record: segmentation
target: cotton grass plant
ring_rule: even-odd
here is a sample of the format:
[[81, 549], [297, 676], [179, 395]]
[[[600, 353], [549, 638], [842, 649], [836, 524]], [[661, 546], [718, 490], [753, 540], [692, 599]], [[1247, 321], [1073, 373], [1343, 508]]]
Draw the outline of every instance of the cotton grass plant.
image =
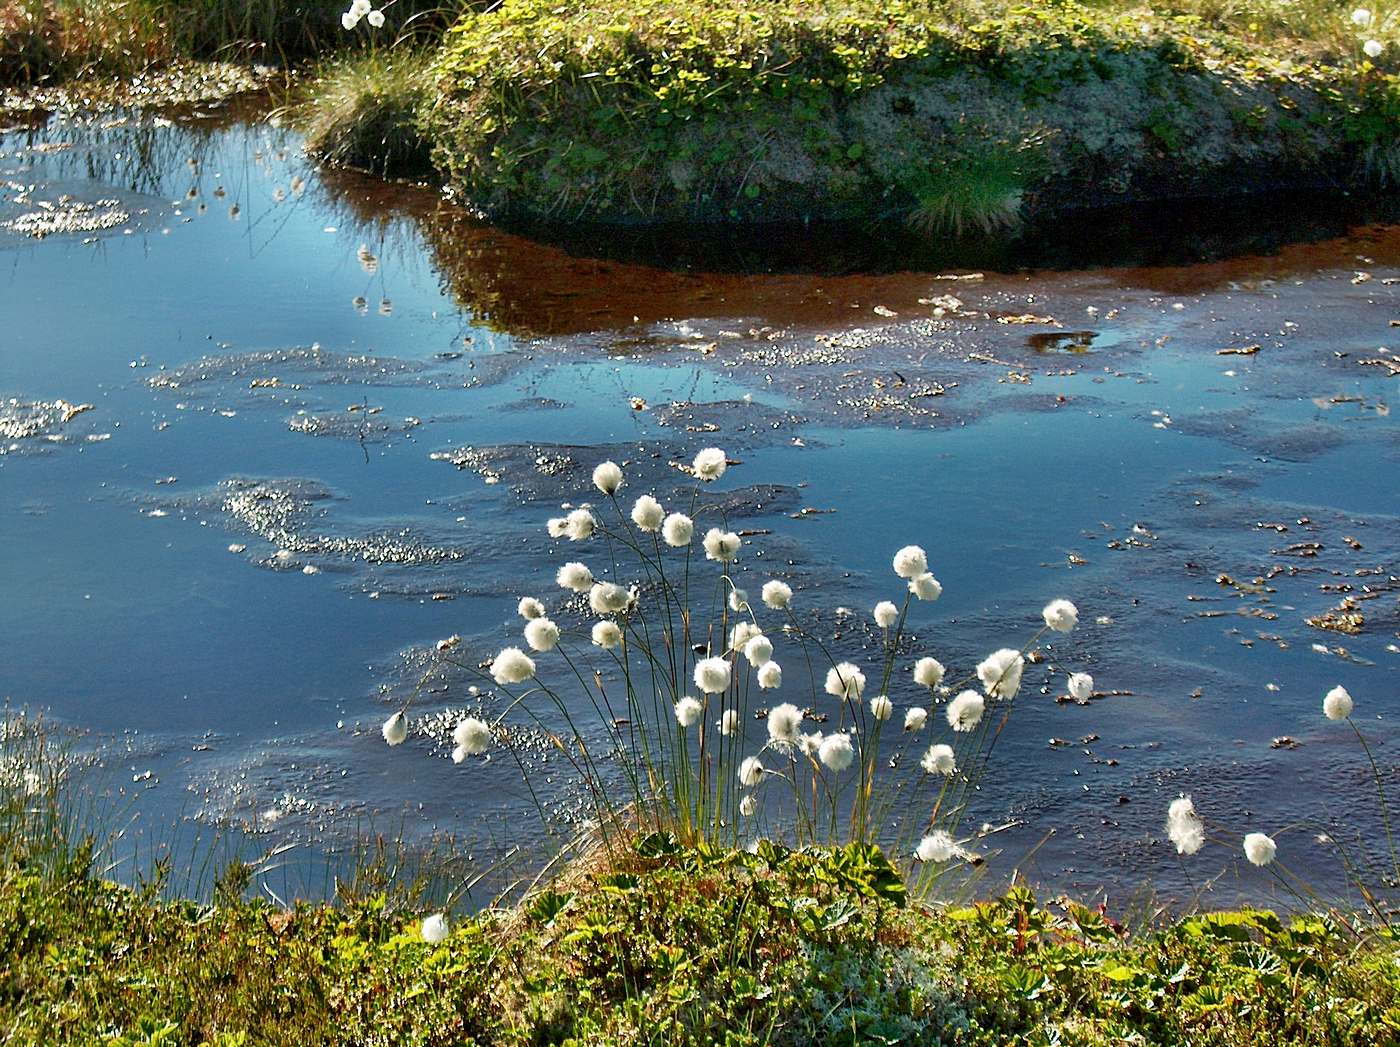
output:
[[[481, 662], [465, 654], [456, 636], [438, 644], [438, 666], [451, 664], [482, 680], [501, 703], [493, 719], [463, 718], [454, 735], [453, 761], [467, 764], [501, 750], [524, 768], [513, 727], [525, 723], [540, 729], [584, 785], [594, 826], [605, 845], [625, 832], [665, 831], [685, 844], [737, 849], [767, 835], [801, 846], [834, 847], [850, 843], [881, 844], [902, 860], [914, 886], [925, 889], [961, 862], [976, 861], [972, 840], [959, 834], [961, 818], [985, 775], [991, 751], [1012, 713], [1027, 662], [1047, 633], [1067, 634], [1077, 625], [1078, 610], [1066, 599], [1045, 606], [1042, 627], [1020, 645], [997, 650], [961, 674], [950, 674], [934, 654], [912, 650], [912, 625], [943, 592], [922, 547], [908, 544], [891, 555], [890, 596], [871, 612], [879, 640], [875, 658], [861, 664], [838, 657], [789, 581], [770, 577], [753, 594], [738, 585], [739, 565], [755, 556], [750, 537], [733, 530], [711, 491], [731, 465], [722, 449], [706, 448], [684, 469], [694, 481], [680, 508], [664, 505], [649, 491], [625, 497], [626, 475], [617, 463], [603, 461], [592, 473], [598, 504], [572, 505], [544, 525], [560, 552], [552, 590], [519, 595], [522, 637]], [[402, 743], [420, 686], [382, 727], [388, 745]], [[1067, 686], [1083, 702], [1093, 690], [1092, 678], [1077, 672]]]

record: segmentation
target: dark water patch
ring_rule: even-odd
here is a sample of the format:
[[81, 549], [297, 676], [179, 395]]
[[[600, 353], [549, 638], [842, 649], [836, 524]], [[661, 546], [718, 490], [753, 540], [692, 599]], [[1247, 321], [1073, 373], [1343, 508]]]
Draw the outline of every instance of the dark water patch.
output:
[[150, 388], [190, 395], [212, 388], [221, 391], [243, 384], [252, 392], [285, 388], [300, 390], [306, 381], [326, 385], [394, 385], [412, 381], [413, 377], [429, 369], [428, 365], [414, 361], [332, 351], [314, 346], [202, 357], [193, 363], [163, 369], [146, 380]]
[[421, 419], [411, 416], [404, 418], [383, 417], [383, 407], [353, 406], [342, 412], [325, 412], [319, 413], [299, 412], [286, 422], [290, 431], [307, 435], [372, 442], [376, 442], [411, 433], [423, 424]]

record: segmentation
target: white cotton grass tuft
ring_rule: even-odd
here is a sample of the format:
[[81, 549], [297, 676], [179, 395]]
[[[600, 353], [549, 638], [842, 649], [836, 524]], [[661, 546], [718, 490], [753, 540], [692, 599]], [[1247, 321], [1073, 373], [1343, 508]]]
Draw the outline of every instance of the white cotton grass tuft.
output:
[[771, 743], [785, 749], [795, 745], [800, 735], [803, 716], [803, 712], [791, 703], [781, 703], [770, 710], [767, 719], [767, 728]]
[[764, 583], [761, 592], [763, 603], [771, 609], [779, 610], [788, 608], [791, 603], [793, 592], [788, 584], [779, 580], [771, 580]]
[[1069, 676], [1067, 682], [1067, 689], [1069, 696], [1079, 703], [1086, 703], [1094, 692], [1094, 680], [1090, 674], [1083, 672], [1076, 672]]
[[888, 720], [892, 717], [894, 709], [892, 700], [887, 695], [879, 695], [872, 698], [869, 704], [871, 714], [876, 721], [883, 722]]
[[636, 500], [631, 511], [631, 519], [638, 528], [646, 532], [657, 532], [661, 527], [665, 516], [664, 509], [658, 501], [650, 495], [642, 495]]
[[822, 732], [812, 732], [800, 736], [797, 743], [798, 750], [808, 757], [816, 758], [824, 738]]
[[910, 580], [908, 588], [919, 600], [929, 602], [937, 600], [941, 596], [942, 586], [930, 572], [924, 572]]
[[1368, 39], [1363, 46], [1363, 53], [1369, 58], [1374, 59], [1379, 57], [1384, 52], [1384, 46], [1379, 40], [1373, 39]]
[[905, 731], [916, 732], [922, 730], [928, 720], [928, 710], [921, 707], [914, 707], [906, 710], [904, 725]]
[[572, 561], [564, 564], [560, 567], [556, 575], [556, 582], [560, 588], [582, 593], [587, 592], [594, 583], [594, 577], [590, 568], [581, 562]]
[[742, 797], [739, 806], [739, 814], [744, 817], [749, 817], [753, 815], [756, 809], [756, 800], [752, 794], [747, 794]]
[[761, 628], [755, 623], [748, 619], [737, 622], [731, 630], [730, 637], [730, 650], [742, 651], [749, 640], [761, 634]]
[[724, 710], [718, 724], [721, 735], [725, 737], [729, 737], [733, 735], [739, 726], [739, 715], [736, 709]]
[[818, 751], [818, 756], [822, 764], [837, 773], [845, 771], [854, 760], [854, 750], [850, 735], [845, 733], [835, 733], [823, 738]]
[[773, 653], [773, 646], [771, 642], [766, 636], [759, 634], [749, 639], [743, 649], [745, 657], [753, 667], [760, 667], [771, 661]]
[[748, 594], [746, 590], [736, 587], [730, 589], [727, 600], [730, 610], [736, 613], [743, 613], [749, 611], [750, 608]]
[[425, 918], [422, 922], [420, 928], [420, 934], [423, 941], [432, 945], [441, 944], [449, 936], [449, 926], [445, 914], [441, 913], [435, 913]]
[[749, 787], [758, 785], [765, 771], [763, 765], [757, 757], [747, 757], [741, 762], [738, 772], [738, 777], [742, 785]]
[[566, 517], [565, 536], [571, 541], [582, 541], [592, 537], [596, 527], [597, 521], [590, 509], [582, 507], [570, 512]]
[[350, 12], [357, 17], [362, 17], [368, 14], [372, 8], [372, 4], [371, 0], [352, 0]]
[[1243, 840], [1243, 850], [1246, 857], [1251, 864], [1260, 867], [1268, 866], [1276, 858], [1277, 848], [1275, 841], [1265, 833], [1253, 832], [1246, 835]]
[[704, 537], [703, 544], [707, 559], [723, 563], [729, 563], [736, 558], [743, 542], [736, 533], [722, 531], [718, 528], [710, 528]]
[[517, 612], [523, 619], [530, 620], [545, 616], [545, 608], [541, 601], [533, 597], [522, 597], [517, 605]]
[[614, 495], [623, 483], [623, 474], [621, 469], [615, 462], [605, 461], [594, 468], [592, 475], [592, 480], [595, 487], [602, 493], [609, 496]]
[[698, 723], [703, 711], [702, 703], [692, 696], [685, 696], [675, 703], [674, 711], [677, 722], [683, 728], [689, 728]]
[[909, 545], [900, 549], [895, 553], [892, 563], [895, 574], [903, 579], [913, 579], [927, 572], [928, 566], [926, 553], [922, 548], [916, 545]]
[[857, 666], [849, 662], [841, 662], [829, 669], [825, 679], [824, 689], [828, 695], [854, 701], [862, 697], [866, 683], [866, 677]]
[[591, 631], [591, 639], [593, 644], [601, 648], [610, 649], [619, 646], [622, 640], [622, 631], [616, 623], [610, 620], [601, 620], [594, 624]]
[[889, 601], [880, 601], [873, 609], [873, 619], [879, 627], [886, 629], [895, 624], [899, 616], [898, 606]]
[[536, 668], [534, 661], [517, 647], [506, 647], [498, 653], [492, 663], [490, 671], [496, 683], [500, 685], [517, 684], [534, 676]]
[[1169, 804], [1166, 827], [1168, 836], [1180, 855], [1193, 855], [1200, 851], [1205, 842], [1205, 825], [1195, 810], [1193, 802], [1190, 796], [1183, 795], [1176, 798]]
[[403, 743], [407, 736], [407, 719], [403, 711], [397, 711], [382, 724], [381, 733], [386, 743], [392, 747]]
[[706, 448], [697, 453], [692, 463], [692, 471], [697, 478], [705, 482], [711, 482], [719, 479], [727, 469], [727, 456], [725, 452], [717, 448]]
[[950, 776], [956, 772], [956, 758], [955, 753], [951, 746], [943, 743], [938, 743], [931, 746], [921, 759], [921, 766], [927, 773], [932, 774], [936, 773]]
[[1323, 702], [1323, 712], [1327, 719], [1335, 721], [1346, 719], [1351, 716], [1354, 706], [1353, 700], [1346, 688], [1337, 685], [1325, 695]]
[[385, 23], [385, 16], [382, 10], [372, 10], [366, 14], [365, 19], [372, 28], [382, 28]]
[[476, 717], [465, 717], [455, 726], [452, 737], [454, 744], [464, 751], [464, 755], [478, 755], [484, 753], [489, 747], [491, 739], [491, 732], [488, 724]]
[[759, 666], [756, 675], [758, 684], [761, 689], [777, 689], [781, 687], [782, 681], [782, 669], [778, 662], [770, 660]]
[[560, 629], [552, 620], [546, 617], [541, 617], [529, 620], [524, 628], [524, 637], [529, 647], [537, 652], [547, 652], [553, 650], [560, 638]]
[[630, 591], [617, 584], [608, 582], [596, 582], [588, 590], [590, 607], [596, 613], [602, 615], [620, 612], [627, 609], [632, 599]]
[[987, 696], [992, 698], [1013, 699], [1019, 691], [1024, 663], [1024, 658], [1018, 651], [1008, 648], [1003, 648], [990, 655], [977, 666], [977, 674]]
[[1363, 8], [1357, 8], [1351, 12], [1350, 19], [1353, 25], [1360, 27], [1366, 27], [1371, 23], [1372, 17], [1372, 13], [1369, 9]]
[[694, 522], [687, 516], [680, 513], [672, 513], [666, 517], [662, 525], [662, 532], [663, 538], [668, 545], [678, 548], [688, 546], [693, 539], [694, 531]]
[[562, 516], [548, 519], [547, 526], [548, 535], [552, 538], [562, 538], [566, 537], [568, 530], [568, 520]]
[[710, 657], [698, 661], [694, 670], [694, 679], [697, 687], [703, 692], [709, 694], [722, 693], [728, 688], [731, 675], [731, 665], [724, 657]]
[[350, 11], [346, 11], [341, 14], [340, 19], [343, 29], [349, 31], [355, 29], [360, 20], [359, 16]]
[[941, 864], [950, 861], [963, 853], [950, 834], [942, 830], [936, 830], [922, 838], [915, 851], [915, 855], [920, 861]]
[[1070, 633], [1078, 623], [1078, 611], [1073, 603], [1065, 599], [1057, 599], [1052, 601], [1043, 608], [1042, 615], [1047, 627], [1058, 633]]
[[940, 662], [931, 657], [923, 657], [917, 660], [913, 670], [913, 677], [916, 683], [931, 689], [938, 687], [944, 678], [946, 669]]
[[951, 728], [956, 732], [971, 732], [981, 720], [985, 707], [984, 696], [973, 690], [964, 690], [951, 700], [946, 709], [946, 717]]

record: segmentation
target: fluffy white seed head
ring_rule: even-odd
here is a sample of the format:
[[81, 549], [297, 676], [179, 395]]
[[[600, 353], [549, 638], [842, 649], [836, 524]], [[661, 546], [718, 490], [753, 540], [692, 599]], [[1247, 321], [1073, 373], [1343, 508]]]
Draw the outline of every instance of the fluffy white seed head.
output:
[[679, 513], [672, 513], [665, 518], [662, 527], [663, 538], [668, 545], [679, 548], [689, 545], [693, 538], [694, 530], [694, 523], [689, 517]]
[[965, 690], [951, 700], [946, 709], [947, 721], [955, 732], [971, 732], [981, 720], [985, 706], [983, 696], [974, 690]]
[[658, 501], [650, 495], [642, 495], [636, 501], [631, 511], [631, 519], [638, 528], [647, 532], [655, 532], [662, 526], [664, 515], [664, 509]]
[[392, 747], [400, 744], [407, 738], [407, 719], [403, 712], [399, 711], [390, 716], [382, 725], [381, 732], [386, 743]]
[[1243, 840], [1243, 849], [1246, 857], [1252, 865], [1261, 867], [1266, 866], [1272, 862], [1276, 856], [1277, 848], [1275, 841], [1265, 834], [1258, 832], [1253, 832], [1246, 835]]
[[930, 746], [921, 760], [921, 765], [926, 772], [932, 774], [936, 773], [950, 776], [956, 772], [956, 762], [955, 753], [951, 746], [941, 743]]
[[560, 567], [556, 575], [557, 584], [564, 589], [582, 593], [587, 592], [594, 583], [594, 577], [590, 569], [585, 564], [578, 562], [567, 562]]
[[913, 579], [928, 571], [928, 565], [925, 551], [917, 545], [909, 545], [898, 550], [893, 558], [893, 568], [896, 575], [905, 579]]
[[1363, 52], [1369, 58], [1374, 59], [1379, 57], [1384, 52], [1384, 46], [1379, 40], [1373, 39], [1368, 39], [1363, 46]]
[[930, 689], [938, 687], [945, 675], [945, 667], [937, 660], [931, 657], [919, 658], [914, 667], [913, 674], [915, 682]]
[[729, 686], [731, 671], [730, 663], [723, 657], [708, 657], [697, 662], [694, 671], [694, 679], [697, 687], [703, 692], [708, 694], [723, 693]]
[[854, 701], [861, 699], [866, 683], [866, 677], [857, 666], [849, 662], [841, 662], [829, 669], [826, 676], [824, 688], [828, 695]]
[[921, 707], [912, 707], [905, 712], [904, 730], [915, 732], [922, 730], [928, 719], [928, 710]]
[[745, 657], [753, 667], [760, 667], [771, 661], [773, 653], [773, 646], [766, 636], [760, 634], [749, 639], [743, 648]]
[[703, 707], [700, 701], [691, 696], [685, 696], [675, 703], [674, 711], [677, 722], [683, 728], [688, 728], [695, 725], [699, 720], [703, 711]]
[[372, 4], [371, 0], [352, 0], [349, 11], [359, 18], [367, 15], [372, 8]]
[[593, 485], [602, 493], [606, 495], [614, 495], [623, 483], [623, 474], [621, 468], [615, 463], [611, 461], [606, 461], [595, 467], [592, 476]]
[[1205, 840], [1205, 825], [1195, 810], [1192, 800], [1189, 796], [1180, 796], [1172, 801], [1168, 808], [1166, 828], [1168, 836], [1179, 854], [1194, 855], [1203, 847]]
[[1070, 675], [1067, 682], [1067, 689], [1071, 698], [1080, 703], [1087, 702], [1094, 691], [1094, 679], [1089, 673], [1077, 672]]
[[825, 736], [819, 746], [818, 755], [821, 763], [833, 771], [838, 773], [846, 770], [854, 760], [854, 750], [850, 735], [844, 732]]
[[1371, 11], [1365, 8], [1357, 8], [1351, 12], [1350, 19], [1353, 24], [1358, 27], [1364, 27], [1369, 25], [1372, 19], [1372, 15]]
[[454, 764], [462, 764], [470, 755], [466, 748], [458, 744], [452, 749], [451, 758]]
[[570, 512], [566, 517], [565, 536], [572, 541], [583, 541], [593, 536], [597, 521], [590, 509], [586, 508], [579, 508]]
[[560, 635], [560, 629], [552, 620], [546, 617], [540, 617], [528, 621], [524, 629], [524, 637], [529, 647], [538, 652], [547, 652], [553, 650], [557, 643]]
[[601, 620], [594, 624], [591, 631], [592, 643], [601, 648], [610, 649], [618, 646], [622, 640], [622, 633], [620, 627], [614, 622], [610, 620]]
[[1354, 707], [1354, 702], [1348, 691], [1343, 686], [1337, 686], [1327, 693], [1323, 702], [1324, 715], [1330, 720], [1343, 720], [1350, 716]]
[[735, 587], [730, 590], [728, 597], [728, 605], [731, 611], [738, 613], [743, 613], [749, 610], [749, 602], [747, 590]]
[[719, 562], [726, 563], [733, 561], [737, 556], [742, 544], [740, 537], [735, 532], [725, 532], [717, 528], [710, 528], [703, 539], [703, 545], [707, 559]]
[[1055, 599], [1045, 606], [1042, 612], [1043, 618], [1047, 626], [1055, 632], [1068, 633], [1074, 629], [1078, 620], [1078, 611], [1073, 603], [1065, 599]]
[[738, 773], [738, 777], [742, 785], [749, 787], [758, 785], [764, 773], [764, 768], [760, 761], [757, 757], [747, 757], [741, 762]]
[[752, 816], [756, 809], [756, 802], [753, 794], [745, 794], [741, 800], [739, 806], [739, 812], [741, 816], [748, 817]]
[[1014, 698], [1019, 690], [1025, 660], [1018, 651], [1008, 648], [1003, 648], [990, 655], [977, 666], [977, 674], [988, 697], [1008, 699]]
[[769, 660], [759, 667], [756, 674], [757, 681], [761, 689], [777, 689], [781, 687], [782, 681], [782, 668], [776, 661]]
[[347, 11], [341, 14], [341, 22], [343, 29], [348, 31], [355, 29], [359, 22], [359, 17], [351, 11]]
[[436, 913], [425, 918], [422, 922], [420, 929], [420, 933], [424, 942], [434, 945], [440, 944], [448, 937], [449, 929], [447, 919], [443, 913]]
[[541, 617], [545, 614], [545, 609], [541, 601], [533, 597], [522, 597], [517, 606], [518, 614], [524, 619], [529, 620]]
[[790, 585], [778, 580], [771, 580], [762, 585], [762, 599], [765, 605], [772, 609], [784, 609], [790, 606], [793, 593]]
[[942, 590], [941, 584], [930, 572], [923, 572], [909, 581], [908, 588], [919, 600], [929, 602], [935, 601], [941, 596]]
[[809, 757], [815, 757], [819, 752], [823, 739], [823, 735], [820, 731], [800, 735], [797, 746], [800, 752]]
[[751, 638], [761, 635], [761, 630], [757, 624], [747, 619], [737, 622], [730, 632], [730, 650], [742, 650]]
[[875, 720], [883, 722], [888, 720], [892, 717], [894, 709], [893, 703], [889, 697], [884, 695], [877, 695], [870, 700], [870, 711]]
[[724, 710], [719, 722], [719, 728], [721, 735], [727, 737], [732, 736], [738, 727], [739, 723], [739, 715], [736, 709]]
[[365, 17], [370, 26], [374, 28], [382, 28], [385, 23], [385, 16], [382, 10], [370, 10]]
[[589, 603], [592, 610], [599, 615], [615, 613], [625, 610], [630, 604], [632, 597], [630, 591], [618, 584], [607, 582], [596, 582], [589, 589]]
[[695, 457], [692, 467], [692, 471], [697, 478], [706, 482], [711, 482], [720, 478], [724, 473], [727, 467], [727, 457], [724, 451], [717, 448], [707, 448], [700, 451]]
[[520, 683], [534, 676], [536, 667], [532, 659], [517, 647], [507, 647], [500, 651], [493, 661], [491, 668], [492, 675], [497, 684], [504, 685]]
[[491, 739], [490, 728], [484, 721], [476, 717], [466, 717], [457, 724], [452, 735], [455, 745], [464, 750], [466, 755], [479, 755], [488, 749]]
[[873, 609], [874, 620], [879, 627], [887, 629], [898, 621], [899, 611], [896, 605], [889, 601], [880, 601]]
[[788, 748], [795, 744], [799, 736], [804, 713], [791, 703], [781, 703], [770, 710], [767, 719], [767, 725], [770, 741], [779, 747]]
[[946, 831], [937, 830], [922, 838], [915, 851], [916, 857], [921, 861], [943, 864], [960, 855], [960, 849], [952, 838]]
[[564, 517], [557, 517], [548, 519], [547, 526], [548, 535], [552, 538], [561, 538], [566, 537], [568, 530], [568, 520]]

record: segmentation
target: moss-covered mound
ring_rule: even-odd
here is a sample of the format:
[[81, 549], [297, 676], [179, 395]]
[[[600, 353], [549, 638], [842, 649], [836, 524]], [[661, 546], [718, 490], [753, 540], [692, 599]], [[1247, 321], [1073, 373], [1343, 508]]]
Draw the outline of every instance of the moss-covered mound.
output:
[[418, 918], [389, 906], [382, 892], [289, 910], [241, 896], [247, 875], [225, 875], [212, 905], [167, 901], [93, 878], [82, 851], [41, 867], [15, 855], [0, 866], [0, 1025], [13, 1043], [138, 1045], [532, 1045], [536, 1044], [917, 1045], [1325, 1045], [1394, 1043], [1400, 1035], [1400, 952], [1390, 931], [1344, 926], [1325, 916], [1284, 920], [1262, 911], [1201, 915], [1132, 936], [1098, 910], [1066, 903], [1042, 906], [1024, 889], [976, 906], [936, 910], [910, 902], [895, 871], [873, 848], [851, 847], [831, 853], [790, 852], [764, 843], [756, 854], [683, 850], [663, 837], [650, 837], [631, 852], [570, 869], [560, 881], [514, 906], [455, 921], [440, 945], [423, 942]]
[[752, 221], [905, 218], [930, 228], [996, 227], [1029, 212], [1073, 205], [1290, 186], [1384, 182], [1400, 170], [1400, 80], [1375, 68], [1361, 53], [1361, 39], [1334, 27], [1305, 41], [1273, 22], [1253, 38], [1239, 27], [1119, 5], [1084, 7], [1069, 0], [1035, 5], [966, 7], [937, 0], [671, 0], [505, 0], [494, 8], [464, 17], [448, 34], [435, 68], [434, 102], [423, 118], [439, 166], [470, 200], [489, 214], [566, 221]]

